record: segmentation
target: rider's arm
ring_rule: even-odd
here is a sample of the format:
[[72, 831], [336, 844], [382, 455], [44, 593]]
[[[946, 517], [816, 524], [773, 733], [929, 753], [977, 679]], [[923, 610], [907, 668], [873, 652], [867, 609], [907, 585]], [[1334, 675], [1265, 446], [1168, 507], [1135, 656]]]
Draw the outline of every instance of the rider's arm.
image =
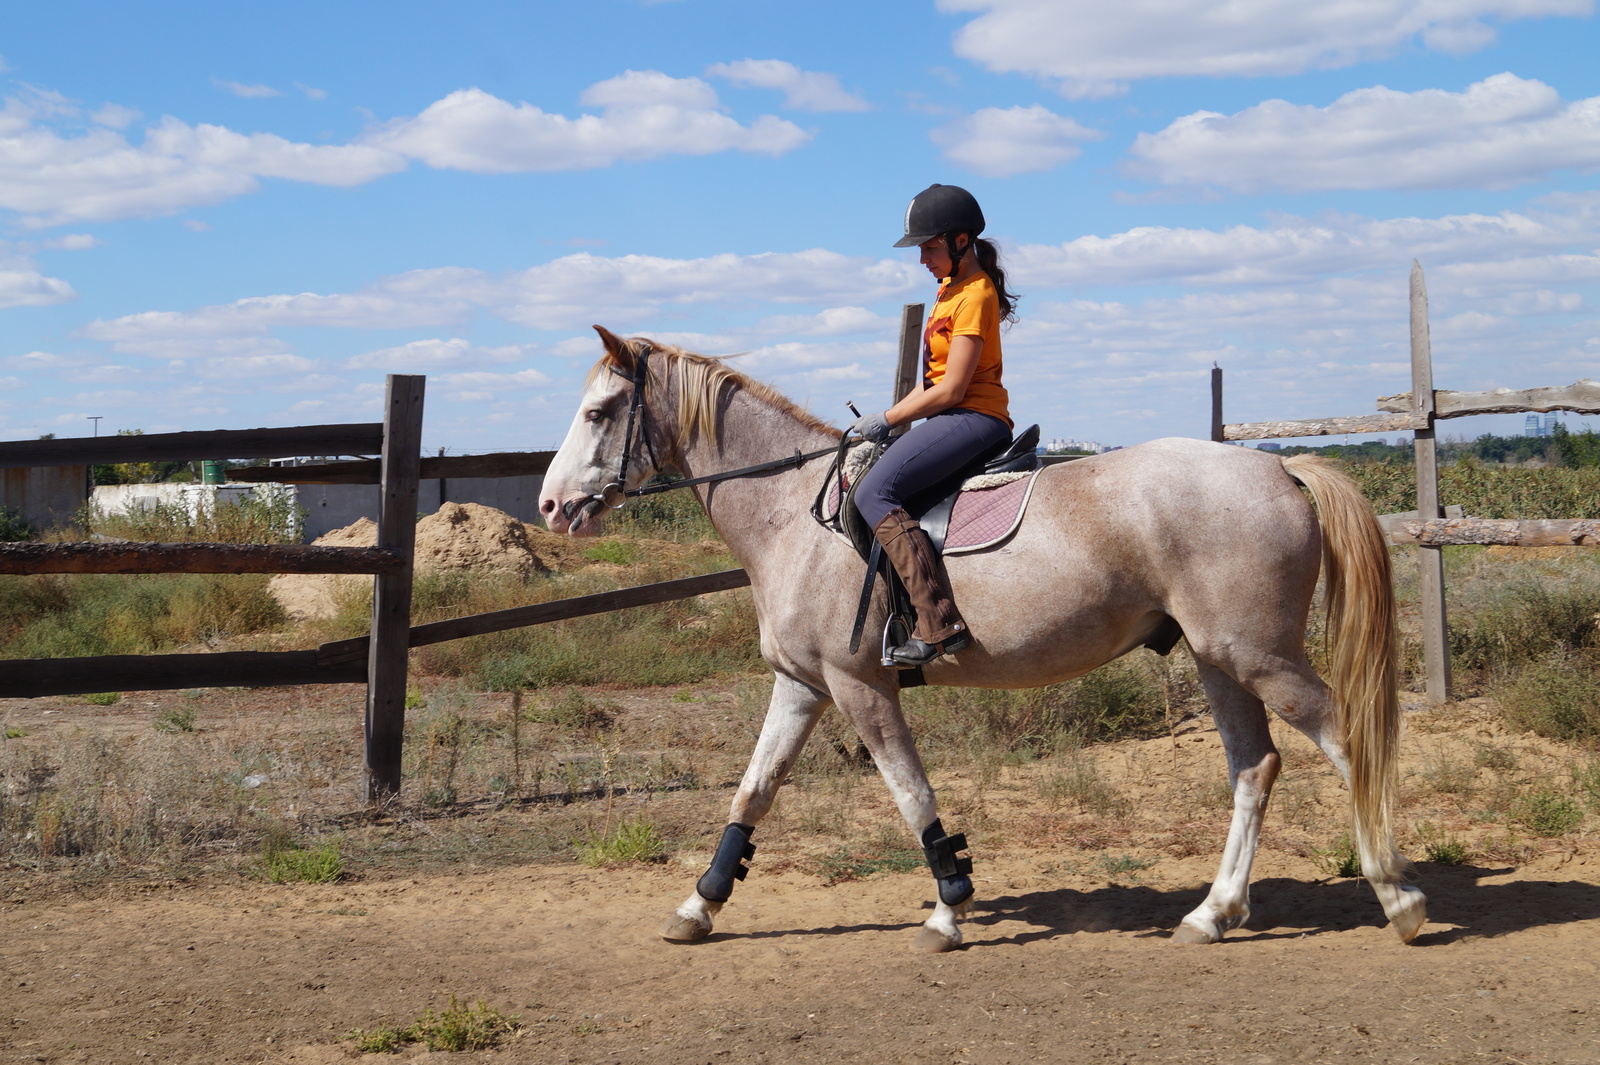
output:
[[898, 427], [949, 409], [961, 402], [976, 371], [982, 350], [983, 337], [975, 335], [952, 336], [944, 376], [938, 383], [913, 390], [886, 412], [887, 419], [892, 427]]

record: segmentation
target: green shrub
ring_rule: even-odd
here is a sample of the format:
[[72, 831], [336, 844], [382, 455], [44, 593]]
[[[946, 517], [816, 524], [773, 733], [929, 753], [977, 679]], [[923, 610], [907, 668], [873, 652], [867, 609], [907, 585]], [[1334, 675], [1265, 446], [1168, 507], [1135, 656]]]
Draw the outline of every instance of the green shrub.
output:
[[1595, 658], [1585, 655], [1554, 655], [1523, 667], [1490, 689], [1490, 694], [1498, 704], [1507, 722], [1514, 727], [1560, 741], [1592, 741], [1600, 736], [1600, 679], [1597, 675]]
[[303, 882], [324, 884], [337, 882], [343, 877], [344, 861], [337, 844], [326, 841], [311, 848], [305, 848], [296, 843], [269, 838], [263, 850], [261, 869], [264, 876], [273, 883]]
[[37, 534], [35, 529], [21, 517], [21, 513], [9, 507], [0, 507], [0, 542], [12, 542], [33, 540]]
[[1362, 876], [1359, 853], [1349, 834], [1344, 834], [1327, 850], [1313, 849], [1313, 860], [1325, 871], [1334, 876], [1346, 878]]
[[1426, 860], [1439, 865], [1456, 866], [1464, 863], [1469, 854], [1466, 844], [1458, 839], [1451, 838], [1425, 843], [1424, 855]]
[[153, 726], [157, 731], [191, 733], [196, 730], [197, 709], [191, 705], [165, 709], [156, 716]]
[[1567, 795], [1551, 789], [1536, 789], [1524, 795], [1513, 804], [1512, 813], [1514, 819], [1536, 834], [1545, 837], [1559, 836], [1574, 829], [1582, 822], [1584, 814], [1580, 805]]
[[257, 495], [240, 501], [226, 501], [192, 513], [185, 504], [159, 502], [116, 514], [107, 514], [91, 504], [80, 512], [79, 523], [86, 531], [128, 540], [171, 543], [188, 542], [284, 544], [301, 543], [305, 515], [292, 491], [267, 493], [259, 490]]
[[1525, 579], [1510, 583], [1484, 582], [1492, 598], [1469, 605], [1469, 613], [1451, 620], [1451, 651], [1455, 668], [1501, 674], [1558, 653], [1570, 653], [1600, 646], [1596, 618], [1600, 613], [1600, 583], [1592, 578], [1560, 580], [1549, 577], [1534, 580]]
[[590, 560], [620, 565], [630, 564], [639, 558], [639, 550], [635, 545], [619, 539], [608, 539], [597, 542], [583, 551], [584, 557]]
[[217, 575], [195, 574], [145, 575], [72, 575], [0, 576], [0, 658], [38, 658], [160, 653], [225, 637], [277, 630], [286, 622], [282, 609], [267, 589], [267, 574]]
[[84, 702], [90, 705], [103, 706], [115, 705], [121, 701], [123, 697], [121, 692], [103, 692], [87, 694], [81, 697]]
[[642, 818], [625, 820], [608, 832], [591, 836], [576, 846], [580, 857], [585, 864], [596, 867], [612, 863], [635, 862], [652, 863], [664, 860], [665, 844], [650, 821]]
[[1574, 785], [1590, 810], [1600, 813], [1600, 760], [1592, 760], [1572, 767], [1572, 776]]
[[407, 1026], [388, 1026], [370, 1030], [356, 1029], [345, 1037], [353, 1041], [357, 1050], [364, 1053], [396, 1053], [409, 1044], [421, 1042], [431, 1051], [459, 1052], [491, 1049], [520, 1030], [520, 1017], [505, 1015], [480, 1000], [472, 1007], [461, 1005], [452, 992], [447, 1006], [436, 1015], [431, 1008], [418, 1020]]

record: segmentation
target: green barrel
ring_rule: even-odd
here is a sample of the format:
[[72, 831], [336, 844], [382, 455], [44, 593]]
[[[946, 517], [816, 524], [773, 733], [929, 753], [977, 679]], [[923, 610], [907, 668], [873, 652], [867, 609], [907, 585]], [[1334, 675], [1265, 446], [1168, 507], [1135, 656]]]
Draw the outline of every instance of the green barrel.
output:
[[226, 460], [203, 460], [201, 465], [202, 469], [202, 484], [222, 484], [226, 482]]

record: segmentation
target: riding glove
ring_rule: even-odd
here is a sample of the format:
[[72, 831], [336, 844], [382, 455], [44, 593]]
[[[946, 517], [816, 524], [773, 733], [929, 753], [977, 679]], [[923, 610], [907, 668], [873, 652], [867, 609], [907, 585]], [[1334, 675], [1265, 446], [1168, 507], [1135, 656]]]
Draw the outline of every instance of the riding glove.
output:
[[886, 417], [886, 412], [876, 412], [861, 416], [851, 427], [851, 432], [857, 434], [866, 440], [876, 444], [880, 444], [886, 441], [891, 431], [891, 427]]

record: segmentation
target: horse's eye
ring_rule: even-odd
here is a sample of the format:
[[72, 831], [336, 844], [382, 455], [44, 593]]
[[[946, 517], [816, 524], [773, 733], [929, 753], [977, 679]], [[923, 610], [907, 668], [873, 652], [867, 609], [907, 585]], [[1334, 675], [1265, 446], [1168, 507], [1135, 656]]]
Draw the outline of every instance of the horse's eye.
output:
[[602, 419], [604, 415], [602, 411], [598, 409], [592, 409], [585, 412], [584, 419], [587, 422], [596, 422]]

